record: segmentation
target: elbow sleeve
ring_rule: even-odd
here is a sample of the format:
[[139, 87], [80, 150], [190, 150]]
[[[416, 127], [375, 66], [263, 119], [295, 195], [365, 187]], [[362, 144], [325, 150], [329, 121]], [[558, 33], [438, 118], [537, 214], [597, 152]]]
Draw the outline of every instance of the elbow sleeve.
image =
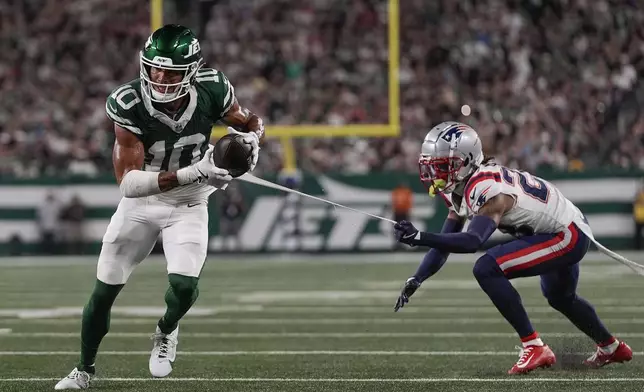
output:
[[126, 173], [122, 179], [120, 185], [120, 190], [123, 197], [132, 198], [143, 197], [161, 193], [158, 182], [158, 177], [159, 173], [153, 172], [147, 172], [139, 170], [133, 170]]

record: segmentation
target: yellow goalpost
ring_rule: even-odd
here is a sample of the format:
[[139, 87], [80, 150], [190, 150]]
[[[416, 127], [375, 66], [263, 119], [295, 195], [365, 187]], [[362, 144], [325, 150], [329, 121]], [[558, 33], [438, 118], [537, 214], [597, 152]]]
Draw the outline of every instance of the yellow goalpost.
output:
[[[399, 136], [400, 132], [400, 87], [398, 79], [399, 75], [399, 60], [400, 56], [399, 45], [399, 0], [388, 0], [388, 84], [389, 124], [352, 124], [337, 126], [314, 124], [292, 125], [275, 125], [267, 124], [266, 137], [280, 138], [284, 156], [284, 170], [292, 170], [296, 169], [296, 158], [291, 138], [319, 137], [347, 137], [351, 136], [368, 137]], [[150, 0], [150, 24], [153, 31], [157, 29], [163, 25], [163, 0]], [[214, 136], [220, 136], [226, 133], [225, 127], [214, 127]]]

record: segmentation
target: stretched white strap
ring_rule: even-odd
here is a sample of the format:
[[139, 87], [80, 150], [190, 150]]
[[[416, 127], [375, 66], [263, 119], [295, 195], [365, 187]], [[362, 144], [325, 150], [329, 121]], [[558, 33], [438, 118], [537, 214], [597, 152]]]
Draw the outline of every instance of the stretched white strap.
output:
[[587, 236], [588, 236], [600, 252], [628, 267], [634, 272], [639, 275], [644, 276], [644, 266], [637, 263], [628, 259], [609, 249], [604, 246], [595, 239], [588, 225], [584, 222], [579, 222], [575, 221], [575, 223], [580, 230]]

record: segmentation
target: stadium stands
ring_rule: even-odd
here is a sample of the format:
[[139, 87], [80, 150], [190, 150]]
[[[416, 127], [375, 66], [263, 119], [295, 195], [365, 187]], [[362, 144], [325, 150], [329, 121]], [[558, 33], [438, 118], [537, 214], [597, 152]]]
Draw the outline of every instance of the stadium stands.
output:
[[[595, 166], [644, 167], [644, 119], [639, 112], [644, 95], [637, 81], [644, 71], [644, 9], [635, 1], [582, 0], [558, 1], [441, 1], [401, 0], [401, 110], [403, 135], [396, 139], [297, 139], [298, 165], [310, 171], [365, 172], [383, 170], [416, 171], [419, 140], [432, 124], [451, 118], [475, 125], [493, 155], [506, 164], [531, 169], [549, 167], [559, 170], [578, 170]], [[24, 0], [0, 3], [0, 96], [0, 176], [34, 177], [42, 173], [98, 175], [111, 172], [112, 126], [104, 114], [105, 97], [114, 86], [138, 76], [138, 50], [149, 33], [148, 2], [133, 0]], [[213, 8], [201, 34], [208, 64], [225, 72], [235, 86], [240, 101], [265, 117], [269, 124], [330, 123], [387, 123], [386, 62], [386, 1], [284, 0], [277, 1], [247, 0], [220, 0]], [[278, 141], [269, 141], [260, 160], [259, 171], [276, 171], [282, 166]], [[471, 107], [471, 114], [465, 118], [463, 104]]]

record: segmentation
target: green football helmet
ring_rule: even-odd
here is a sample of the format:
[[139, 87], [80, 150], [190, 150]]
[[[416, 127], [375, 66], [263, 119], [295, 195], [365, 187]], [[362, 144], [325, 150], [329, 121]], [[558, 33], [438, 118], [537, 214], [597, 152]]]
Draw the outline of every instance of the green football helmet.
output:
[[[195, 76], [198, 69], [203, 66], [203, 60], [198, 39], [191, 30], [183, 26], [175, 24], [168, 24], [154, 31], [148, 39], [140, 53], [140, 73], [142, 90], [153, 102], [168, 103], [186, 95], [195, 81]], [[151, 80], [151, 67], [159, 68], [164, 70], [179, 71], [183, 72], [183, 79], [178, 83], [158, 83]]]

